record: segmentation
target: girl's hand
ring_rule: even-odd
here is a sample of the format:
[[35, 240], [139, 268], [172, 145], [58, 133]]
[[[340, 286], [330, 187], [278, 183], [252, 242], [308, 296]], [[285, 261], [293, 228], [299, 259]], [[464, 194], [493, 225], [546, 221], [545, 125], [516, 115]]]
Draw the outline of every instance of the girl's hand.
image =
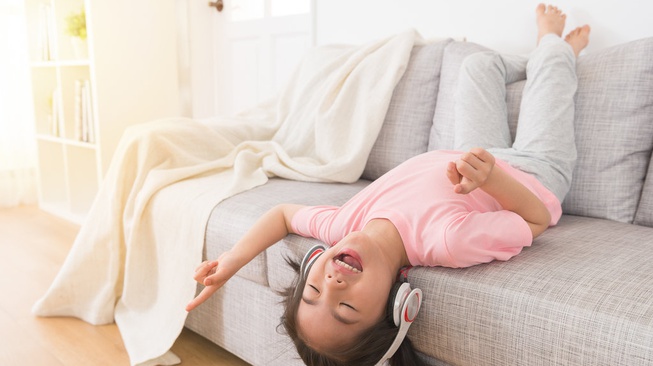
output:
[[471, 192], [475, 189], [483, 186], [490, 176], [495, 164], [495, 160], [494, 156], [483, 148], [473, 148], [468, 152], [463, 154], [460, 159], [454, 162], [450, 162], [447, 167], [447, 177], [454, 186], [454, 192], [461, 194], [466, 194]]
[[238, 267], [233, 265], [230, 257], [229, 256], [229, 252], [225, 252], [217, 260], [211, 261], [205, 261], [196, 268], [193, 278], [199, 283], [205, 286], [198, 296], [193, 299], [186, 307], [186, 311], [191, 311], [209, 298], [231, 278], [237, 271]]

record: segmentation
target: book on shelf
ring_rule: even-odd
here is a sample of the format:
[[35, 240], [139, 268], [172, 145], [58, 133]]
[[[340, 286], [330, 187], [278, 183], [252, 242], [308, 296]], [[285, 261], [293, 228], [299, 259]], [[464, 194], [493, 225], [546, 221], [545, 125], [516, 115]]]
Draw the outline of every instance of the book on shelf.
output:
[[76, 140], [90, 143], [94, 143], [94, 125], [93, 120], [91, 90], [89, 80], [75, 80], [75, 136]]
[[41, 61], [49, 61], [55, 59], [54, 49], [54, 43], [55, 41], [54, 36], [55, 32], [54, 15], [53, 7], [48, 3], [41, 3], [39, 7], [39, 23], [38, 46], [39, 53]]

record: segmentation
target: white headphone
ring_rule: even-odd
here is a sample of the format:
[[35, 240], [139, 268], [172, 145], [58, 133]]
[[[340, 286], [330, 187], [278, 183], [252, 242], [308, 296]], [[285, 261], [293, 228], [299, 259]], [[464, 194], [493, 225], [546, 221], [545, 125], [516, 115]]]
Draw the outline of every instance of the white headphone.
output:
[[[392, 318], [394, 325], [399, 328], [397, 335], [388, 350], [376, 364], [378, 366], [389, 365], [389, 361], [398, 349], [406, 336], [409, 328], [412, 324], [420, 309], [422, 298], [422, 291], [417, 288], [413, 290], [408, 282], [396, 282], [393, 287], [388, 298], [387, 311]], [[301, 263], [300, 274], [304, 283], [312, 266], [319, 256], [327, 250], [326, 246], [319, 244], [310, 249], [306, 254]], [[402, 280], [405, 281], [406, 274], [402, 270]]]
[[393, 356], [400, 346], [407, 334], [409, 328], [415, 319], [421, 307], [422, 296], [422, 292], [420, 288], [412, 289], [409, 283], [405, 282], [401, 283], [396, 283], [389, 298], [388, 310], [392, 312], [392, 318], [395, 326], [399, 327], [398, 333], [390, 347], [382, 357], [376, 364], [376, 366], [389, 365], [389, 359]]

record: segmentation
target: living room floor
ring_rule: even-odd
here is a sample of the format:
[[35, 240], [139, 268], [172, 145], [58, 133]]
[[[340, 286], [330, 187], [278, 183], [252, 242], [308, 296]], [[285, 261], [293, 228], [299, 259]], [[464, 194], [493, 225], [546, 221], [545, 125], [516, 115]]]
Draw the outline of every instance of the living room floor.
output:
[[[67, 365], [129, 365], [129, 360], [116, 325], [94, 326], [74, 318], [39, 318], [32, 315], [30, 310], [32, 305], [47, 289], [63, 262], [80, 227], [44, 212], [33, 206], [23, 206], [9, 209], [0, 209], [0, 286], [4, 294], [0, 299], [0, 365], [8, 366], [21, 365], [47, 366]], [[184, 366], [244, 366], [248, 364], [200, 336], [185, 328], [172, 349], [181, 359]]]

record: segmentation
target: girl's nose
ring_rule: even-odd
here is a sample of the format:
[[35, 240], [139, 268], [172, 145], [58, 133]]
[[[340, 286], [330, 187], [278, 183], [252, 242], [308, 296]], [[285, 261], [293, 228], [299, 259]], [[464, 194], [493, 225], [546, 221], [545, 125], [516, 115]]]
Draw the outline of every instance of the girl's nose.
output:
[[328, 286], [335, 288], [341, 289], [346, 287], [347, 283], [342, 279], [341, 279], [334, 275], [329, 273], [327, 273], [325, 277], [325, 282], [326, 282]]

